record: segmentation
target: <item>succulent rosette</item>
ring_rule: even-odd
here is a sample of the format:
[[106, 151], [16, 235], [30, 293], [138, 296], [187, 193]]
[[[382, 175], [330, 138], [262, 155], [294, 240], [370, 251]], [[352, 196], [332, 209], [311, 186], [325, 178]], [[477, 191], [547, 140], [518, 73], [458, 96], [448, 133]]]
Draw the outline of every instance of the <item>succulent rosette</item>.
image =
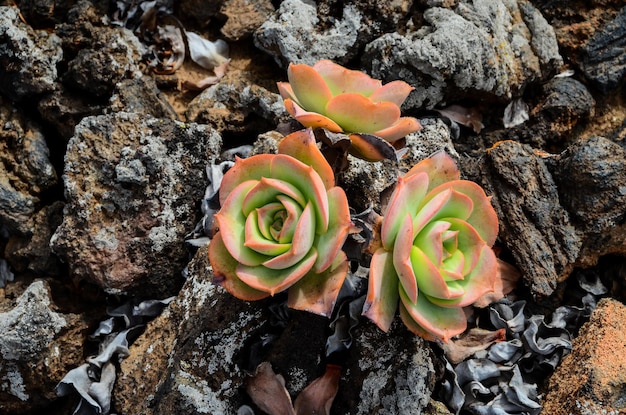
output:
[[346, 255], [341, 249], [352, 225], [345, 191], [336, 185], [332, 170], [317, 147], [311, 130], [307, 129], [289, 135], [279, 143], [279, 154], [263, 154], [236, 160], [235, 164], [223, 177], [219, 194], [221, 209], [216, 215], [218, 230], [209, 246], [209, 258], [213, 269], [214, 281], [235, 296], [243, 300], [258, 300], [288, 289], [288, 303], [290, 307], [328, 316], [331, 312], [338, 293], [348, 270]]
[[403, 81], [393, 81], [384, 85], [380, 80], [376, 80], [362, 72], [345, 68], [328, 60], [322, 60], [311, 66], [304, 64], [290, 64], [288, 70], [288, 82], [278, 82], [278, 88], [288, 112], [305, 127], [324, 128], [335, 133], [347, 133], [350, 137], [353, 153], [366, 159], [376, 160], [381, 158], [369, 134], [378, 137], [392, 143], [412, 132], [419, 130], [421, 126], [414, 117], [401, 117], [400, 107], [414, 88]]
[[401, 319], [411, 331], [429, 340], [441, 339], [445, 342], [466, 329], [467, 321], [463, 308], [472, 304], [487, 292], [493, 291], [498, 275], [497, 259], [491, 248], [497, 236], [498, 222], [496, 214], [483, 189], [474, 182], [460, 179], [460, 173], [454, 161], [443, 150], [414, 166], [404, 177], [400, 177], [384, 213], [380, 231], [380, 246], [375, 250], [371, 261], [368, 292], [363, 313], [385, 331], [389, 329], [399, 304]]

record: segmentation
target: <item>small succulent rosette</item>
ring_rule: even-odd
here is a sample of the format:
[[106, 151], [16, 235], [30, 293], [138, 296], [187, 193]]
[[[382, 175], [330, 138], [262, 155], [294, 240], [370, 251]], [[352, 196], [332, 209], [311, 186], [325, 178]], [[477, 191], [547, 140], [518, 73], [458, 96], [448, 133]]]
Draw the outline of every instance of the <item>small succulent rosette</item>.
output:
[[219, 194], [221, 209], [216, 215], [218, 230], [209, 246], [209, 258], [213, 269], [214, 281], [236, 297], [245, 300], [258, 300], [288, 289], [288, 305], [293, 308], [329, 316], [348, 269], [346, 255], [341, 249], [352, 226], [347, 200], [344, 190], [336, 186], [333, 172], [317, 147], [312, 131], [308, 129], [289, 134], [279, 143], [279, 154], [263, 154], [237, 160], [232, 168], [224, 175]]
[[334, 133], [345, 133], [349, 135], [352, 146], [351, 150], [355, 155], [368, 160], [379, 160], [383, 158], [377, 148], [377, 144], [371, 136], [377, 137], [391, 144], [410, 133], [421, 129], [419, 122], [413, 117], [401, 117], [400, 107], [414, 88], [403, 81], [395, 81], [382, 85], [382, 81], [373, 79], [363, 72], [347, 69], [328, 60], [322, 60], [311, 66], [304, 64], [290, 64], [288, 70], [288, 82], [278, 82], [278, 88], [288, 112], [305, 127], [322, 128]]
[[368, 291], [363, 313], [385, 331], [389, 329], [399, 304], [401, 318], [409, 330], [429, 340], [441, 340], [445, 342], [466, 330], [467, 322], [463, 307], [471, 305], [487, 292], [493, 291], [498, 275], [498, 263], [492, 248], [498, 233], [498, 218], [483, 189], [474, 182], [461, 180], [459, 171], [453, 159], [442, 151], [417, 164], [399, 180], [384, 213], [380, 233], [380, 246], [375, 250], [371, 262]]

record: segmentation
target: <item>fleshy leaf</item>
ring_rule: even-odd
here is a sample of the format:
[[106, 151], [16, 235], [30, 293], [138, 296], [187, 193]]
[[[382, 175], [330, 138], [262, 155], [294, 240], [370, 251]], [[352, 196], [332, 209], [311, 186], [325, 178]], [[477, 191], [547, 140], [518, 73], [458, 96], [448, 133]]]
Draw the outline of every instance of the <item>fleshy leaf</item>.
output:
[[430, 221], [434, 221], [445, 218], [458, 218], [464, 220], [470, 216], [473, 206], [472, 200], [467, 196], [454, 190], [454, 188], [445, 188], [443, 184], [440, 189], [439, 187], [430, 191], [424, 198], [418, 213], [415, 217], [413, 223], [415, 234], [419, 233]]
[[407, 178], [400, 177], [392, 195], [390, 204], [387, 206], [381, 230], [381, 238], [383, 246], [388, 250], [392, 249], [394, 241], [402, 222], [407, 214], [415, 215], [416, 207], [426, 194], [428, 186], [428, 178], [427, 174], [423, 173]]
[[373, 79], [363, 72], [355, 70], [351, 70], [341, 66], [329, 60], [321, 60], [313, 66], [314, 70], [318, 72], [325, 81], [334, 96], [345, 93], [355, 93], [366, 96], [369, 96], [377, 90], [382, 87], [382, 81]]
[[256, 211], [254, 211], [246, 218], [245, 229], [245, 239], [244, 246], [264, 255], [275, 256], [280, 255], [286, 252], [291, 248], [291, 244], [287, 243], [278, 243], [275, 241], [266, 239], [259, 230], [258, 221], [258, 215]]
[[418, 330], [415, 326], [419, 326], [422, 331], [417, 332], [418, 335], [423, 335], [425, 331], [431, 335], [447, 343], [450, 338], [463, 332], [467, 326], [466, 316], [462, 308], [458, 307], [452, 308], [442, 308], [430, 302], [427, 296], [421, 294], [416, 303], [411, 303], [402, 289], [400, 289], [401, 309], [400, 315], [405, 324], [411, 331]]
[[318, 128], [324, 128], [332, 132], [342, 132], [343, 130], [336, 122], [324, 115], [317, 112], [307, 111], [298, 105], [296, 102], [289, 99], [285, 99], [284, 104], [287, 111], [292, 116], [305, 127]]
[[258, 182], [254, 180], [249, 180], [241, 184], [232, 191], [229, 196], [224, 202], [221, 209], [215, 216], [215, 218], [218, 224], [222, 239], [229, 253], [240, 263], [250, 266], [256, 266], [267, 260], [266, 256], [260, 254], [245, 246], [245, 228], [246, 218], [241, 211], [241, 207], [244, 199], [248, 193]]
[[322, 180], [318, 173], [311, 167], [290, 156], [278, 154], [274, 156], [271, 166], [272, 177], [283, 178], [298, 188], [308, 202], [311, 202], [315, 212], [316, 221], [316, 233], [324, 233], [328, 230], [329, 217], [328, 202], [326, 189]]
[[490, 202], [490, 197], [487, 196], [482, 188], [477, 184], [473, 182], [465, 180], [454, 181], [451, 185], [457, 191], [464, 194], [472, 199], [473, 203], [473, 208], [472, 213], [466, 220], [480, 235], [487, 245], [492, 246], [497, 238], [498, 230], [498, 217], [493, 207]]
[[397, 80], [388, 83], [374, 91], [368, 98], [373, 102], [380, 102], [385, 101], [394, 103], [399, 107], [401, 106], [408, 96], [415, 88], [403, 81]]
[[400, 109], [395, 104], [388, 102], [373, 103], [367, 97], [357, 94], [342, 94], [331, 99], [327, 104], [325, 114], [339, 125], [346, 131], [351, 132], [358, 132], [373, 133], [394, 124], [400, 117]]
[[256, 290], [242, 282], [237, 276], [235, 271], [239, 263], [230, 255], [224, 244], [221, 235], [219, 231], [214, 237], [209, 245], [208, 252], [209, 258], [213, 271], [213, 280], [214, 284], [221, 286], [227, 290], [232, 295], [242, 300], [249, 301], [259, 300], [269, 296], [268, 292]]
[[243, 282], [256, 290], [269, 292], [272, 296], [278, 292], [285, 290], [291, 286], [310, 271], [317, 257], [317, 253], [313, 248], [300, 262], [288, 268], [278, 270], [269, 268], [262, 266], [251, 267], [241, 264], [236, 267], [236, 275]]
[[367, 294], [362, 314], [370, 319], [381, 329], [386, 332], [389, 330], [398, 306], [398, 278], [394, 268], [392, 254], [381, 248], [374, 253], [371, 260]]
[[315, 245], [318, 250], [318, 258], [314, 267], [315, 272], [322, 272], [330, 266], [336, 255], [343, 245], [347, 237], [352, 225], [347, 198], [343, 189], [339, 187], [334, 187], [327, 192], [329, 205], [329, 211], [333, 213], [329, 218], [328, 232], [318, 235]]
[[272, 177], [271, 173], [270, 164], [274, 156], [269, 154], [262, 154], [243, 159], [236, 157], [236, 162], [226, 173], [223, 178], [220, 186], [219, 195], [220, 205], [224, 205], [226, 199], [233, 189], [243, 182], [251, 180], [259, 180], [263, 177]]
[[374, 132], [372, 134], [376, 135], [391, 143], [393, 143], [409, 134], [413, 132], [419, 131], [422, 127], [418, 120], [412, 117], [401, 117], [392, 125]]
[[298, 222], [295, 229], [290, 249], [282, 254], [263, 262], [263, 266], [275, 270], [280, 270], [288, 268], [294, 265], [303, 259], [307, 253], [311, 250], [315, 236], [315, 227], [314, 210], [310, 201], [298, 219]]
[[279, 93], [283, 99], [289, 99], [293, 101], [296, 101], [297, 99], [290, 84], [287, 82], [277, 82], [277, 86]]
[[[420, 248], [414, 246], [411, 250], [411, 263], [415, 273], [417, 284], [421, 292], [425, 294], [429, 297], [448, 299], [461, 297], [464, 293], [463, 288], [458, 286], [455, 281], [446, 282], [437, 266], [429, 259]], [[409, 294], [405, 292], [410, 301], [414, 302]]]
[[320, 114], [326, 114], [325, 109], [328, 102], [332, 97], [332, 94], [324, 79], [314, 68], [304, 64], [295, 64], [291, 63], [288, 69], [288, 79], [294, 93], [297, 98], [297, 103], [306, 110], [312, 112], [316, 112]]
[[323, 182], [326, 189], [329, 189], [335, 186], [335, 179], [332, 169], [317, 146], [315, 138], [312, 129], [308, 129], [295, 132], [282, 139], [278, 146], [279, 153], [291, 156], [301, 161], [305, 164], [312, 166], [319, 175]]
[[375, 135], [362, 133], [363, 134], [355, 134], [357, 133], [349, 135], [351, 143], [350, 152], [357, 157], [373, 162], [387, 159], [397, 161], [397, 156], [395, 148], [382, 138]]
[[411, 260], [411, 254], [413, 247], [413, 241], [414, 237], [412, 229], [412, 217], [407, 213], [399, 230], [394, 244], [393, 253], [393, 264], [401, 284], [411, 301], [416, 302], [418, 295], [418, 285]]
[[338, 295], [348, 271], [348, 262], [344, 251], [339, 251], [331, 266], [327, 267], [320, 275], [312, 271], [310, 272], [289, 288], [288, 297], [288, 306], [292, 308], [317, 314], [326, 317], [330, 317]]
[[437, 298], [431, 298], [431, 301], [442, 307], [464, 307], [472, 304], [487, 292], [493, 291], [494, 285], [498, 270], [497, 260], [493, 251], [490, 247], [484, 245], [481, 250], [478, 262], [475, 267], [463, 280], [453, 282], [465, 291], [464, 295], [457, 299], [446, 300]]
[[262, 177], [253, 188], [251, 188], [243, 200], [241, 207], [243, 215], [248, 216], [254, 209], [276, 201], [277, 195], [285, 195], [293, 199], [301, 206], [306, 205], [306, 200], [303, 195], [297, 187], [284, 180], [274, 178]]
[[440, 150], [433, 154], [429, 157], [421, 161], [411, 168], [404, 176], [406, 178], [418, 173], [423, 172], [429, 176], [429, 190], [433, 189], [443, 183], [460, 179], [460, 172], [454, 160], [444, 151]]

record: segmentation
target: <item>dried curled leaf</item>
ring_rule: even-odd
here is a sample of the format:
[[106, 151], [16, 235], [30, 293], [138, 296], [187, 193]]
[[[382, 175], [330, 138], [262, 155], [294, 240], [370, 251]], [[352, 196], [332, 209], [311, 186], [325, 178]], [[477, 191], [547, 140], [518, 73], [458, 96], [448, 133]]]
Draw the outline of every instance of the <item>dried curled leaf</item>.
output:
[[520, 98], [516, 98], [510, 102], [507, 106], [504, 111], [503, 123], [505, 128], [511, 128], [516, 126], [522, 124], [529, 119], [529, 108], [527, 104]]
[[285, 382], [282, 376], [274, 372], [269, 362], [263, 362], [257, 368], [255, 373], [248, 381], [246, 385], [246, 390], [256, 405], [263, 411], [269, 415], [295, 415], [290, 396], [285, 387]]
[[336, 365], [327, 365], [324, 375], [316, 379], [303, 390], [298, 396], [295, 401], [295, 413], [298, 415], [307, 415], [311, 414], [320, 415], [329, 415], [332, 404], [337, 393], [339, 381], [341, 374], [341, 367]]
[[478, 135], [484, 126], [482, 123], [482, 115], [477, 108], [473, 107], [468, 108], [458, 105], [453, 105], [442, 109], [436, 109], [441, 115], [448, 118], [454, 122], [470, 128]]

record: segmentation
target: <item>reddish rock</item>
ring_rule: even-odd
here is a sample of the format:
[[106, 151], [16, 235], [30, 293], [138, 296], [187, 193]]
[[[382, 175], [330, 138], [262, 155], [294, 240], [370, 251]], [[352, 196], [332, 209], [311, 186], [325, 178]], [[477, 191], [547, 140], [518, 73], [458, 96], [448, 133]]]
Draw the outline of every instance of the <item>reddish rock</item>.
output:
[[599, 303], [589, 322], [584, 325], [575, 341], [572, 353], [565, 358], [550, 379], [548, 393], [543, 403], [543, 413], [553, 415], [626, 414], [626, 306], [614, 299], [605, 299]]

